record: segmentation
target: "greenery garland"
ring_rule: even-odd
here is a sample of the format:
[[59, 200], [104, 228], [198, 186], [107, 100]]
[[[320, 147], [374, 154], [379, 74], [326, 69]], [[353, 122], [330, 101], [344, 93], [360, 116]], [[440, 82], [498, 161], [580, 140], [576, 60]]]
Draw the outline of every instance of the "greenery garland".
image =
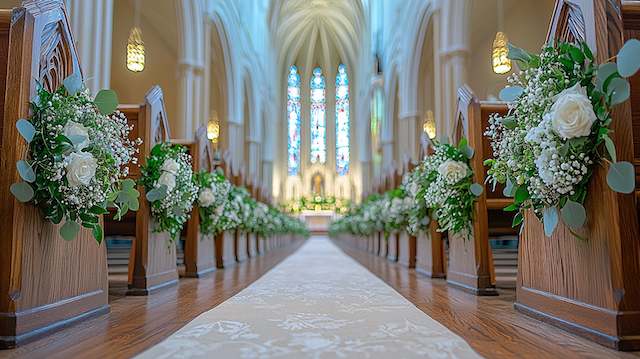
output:
[[640, 40], [629, 40], [617, 55], [617, 63], [610, 62], [598, 65], [586, 43], [573, 44], [565, 43], [545, 47], [539, 56], [510, 45], [509, 58], [518, 61], [523, 71], [508, 78], [510, 85], [501, 92], [501, 99], [510, 102], [508, 115], [504, 116], [493, 115], [486, 133], [492, 140], [494, 159], [484, 161], [489, 167], [489, 182], [506, 184], [504, 195], [514, 198], [514, 203], [504, 210], [516, 212], [513, 225], [523, 222], [525, 211], [530, 208], [543, 223], [546, 236], [551, 236], [561, 219], [578, 238], [575, 230], [581, 228], [587, 220], [584, 204], [588, 194], [588, 186], [596, 164], [609, 164], [607, 182], [612, 190], [622, 193], [630, 193], [635, 189], [634, 167], [630, 162], [618, 162], [614, 143], [610, 137], [611, 107], [628, 100], [630, 86], [626, 79], [636, 73], [640, 65]]
[[190, 217], [193, 204], [196, 199], [199, 190], [193, 175], [191, 156], [187, 152], [187, 148], [179, 144], [161, 143], [153, 147], [145, 165], [141, 167], [142, 176], [139, 182], [145, 187], [147, 200], [151, 203], [151, 210], [155, 223], [154, 232], [169, 232], [171, 240], [178, 240], [184, 225]]
[[116, 110], [118, 102], [116, 94], [110, 90], [102, 90], [93, 99], [78, 75], [73, 75], [63, 81], [64, 86], [51, 93], [38, 84], [37, 95], [31, 105], [32, 114], [30, 118], [17, 120], [16, 126], [20, 134], [29, 144], [28, 158], [17, 162], [17, 169], [23, 181], [12, 185], [10, 190], [19, 201], [32, 203], [41, 208], [46, 219], [56, 224], [66, 221], [59, 231], [62, 239], [69, 240], [76, 238], [81, 226], [91, 230], [96, 241], [100, 244], [104, 236], [100, 221], [100, 215], [109, 213], [108, 207], [117, 208], [116, 219], [120, 219], [130, 210], [139, 210], [138, 193], [133, 180], [124, 178], [129, 174], [129, 165], [137, 163], [134, 155], [141, 140], [131, 141], [127, 138], [131, 130], [124, 115]]

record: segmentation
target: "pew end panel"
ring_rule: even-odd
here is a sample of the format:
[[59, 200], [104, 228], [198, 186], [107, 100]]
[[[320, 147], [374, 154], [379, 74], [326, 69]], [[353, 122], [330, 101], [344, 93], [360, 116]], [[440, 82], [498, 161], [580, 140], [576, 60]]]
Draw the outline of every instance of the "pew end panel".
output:
[[[186, 232], [184, 253], [185, 277], [200, 277], [215, 270], [216, 268], [214, 236], [200, 233], [200, 218], [198, 205], [194, 205], [191, 216], [186, 225]], [[207, 131], [206, 126], [202, 126], [197, 129], [194, 141], [186, 140], [171, 140], [172, 143], [183, 145], [187, 147], [192, 158], [193, 168], [194, 174], [200, 171], [213, 172], [213, 152], [209, 141], [207, 137]]]
[[[550, 238], [545, 238], [542, 224], [531, 212], [526, 215], [519, 251], [519, 267], [516, 292], [516, 308], [522, 312], [607, 346], [620, 350], [640, 350], [640, 250], [638, 218], [634, 194], [619, 194], [611, 191], [606, 183], [607, 168], [597, 165], [588, 188], [589, 194], [585, 204], [588, 221], [584, 228], [578, 231], [587, 241], [577, 240], [562, 223]], [[638, 37], [632, 25], [637, 26], [638, 5], [621, 7], [620, 0], [563, 0], [556, 3], [548, 34], [548, 41], [585, 41], [591, 48], [598, 62], [603, 63], [620, 49], [625, 37]], [[634, 105], [628, 101], [613, 108], [612, 139], [616, 145], [618, 160], [634, 162], [634, 137], [637, 138], [637, 117], [632, 117]], [[631, 80], [632, 94], [638, 94], [637, 76]]]
[[106, 252], [106, 246], [96, 243], [90, 231], [83, 228], [74, 241], [65, 241], [58, 235], [60, 226], [43, 219], [40, 210], [33, 205], [20, 203], [9, 192], [10, 185], [19, 180], [15, 162], [23, 159], [29, 148], [14, 126], [18, 119], [30, 117], [29, 103], [36, 90], [36, 81], [49, 91], [54, 91], [61, 86], [64, 79], [74, 73], [82, 75], [67, 15], [62, 1], [26, 0], [11, 13], [6, 10], [0, 11], [0, 59], [2, 83], [2, 115], [0, 148], [2, 159], [0, 171], [0, 216], [8, 229], [0, 233], [0, 348], [11, 348], [92, 316], [109, 312]]

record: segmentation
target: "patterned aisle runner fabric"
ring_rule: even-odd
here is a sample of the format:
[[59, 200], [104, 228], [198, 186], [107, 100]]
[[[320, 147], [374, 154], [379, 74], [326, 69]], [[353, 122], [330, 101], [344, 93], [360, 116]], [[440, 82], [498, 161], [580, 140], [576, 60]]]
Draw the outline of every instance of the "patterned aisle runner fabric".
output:
[[302, 248], [237, 295], [211, 310], [204, 313], [161, 343], [142, 354], [139, 358], [380, 358], [480, 358], [465, 341], [425, 314], [386, 284], [342, 252], [326, 238], [311, 238]]

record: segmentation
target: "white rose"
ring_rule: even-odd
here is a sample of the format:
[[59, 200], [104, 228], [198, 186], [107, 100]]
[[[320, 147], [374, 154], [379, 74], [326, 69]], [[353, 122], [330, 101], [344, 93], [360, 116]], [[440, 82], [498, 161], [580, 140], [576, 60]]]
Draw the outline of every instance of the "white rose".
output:
[[170, 191], [174, 189], [176, 185], [176, 180], [175, 175], [169, 172], [163, 172], [160, 176], [158, 180], [158, 186], [165, 185], [167, 186], [167, 190]]
[[161, 168], [161, 170], [176, 175], [180, 167], [179, 163], [175, 160], [170, 158], [165, 160]]
[[97, 167], [97, 161], [90, 152], [73, 152], [65, 159], [66, 163], [66, 175], [68, 182], [71, 187], [77, 187], [81, 185], [88, 186], [93, 178], [94, 178]]
[[438, 168], [438, 173], [442, 176], [450, 183], [455, 183], [459, 181], [466, 176], [468, 171], [468, 167], [465, 163], [458, 161], [451, 160], [447, 160], [441, 164]]
[[214, 194], [212, 190], [208, 188], [206, 188], [201, 191], [200, 191], [198, 199], [199, 203], [200, 206], [204, 207], [208, 207], [212, 205], [215, 200], [215, 198]]
[[88, 129], [83, 125], [79, 123], [72, 121], [68, 121], [64, 127], [63, 132], [64, 136], [70, 139], [77, 136], [84, 137], [84, 139], [82, 142], [75, 144], [75, 148], [79, 151], [83, 150], [85, 148], [90, 144], [88, 134]]
[[572, 87], [566, 89], [556, 96], [555, 102], [551, 108], [551, 116], [552, 126], [554, 130], [561, 138], [566, 139], [587, 136], [591, 133], [591, 128], [597, 117], [593, 110], [593, 107], [587, 95], [586, 90], [578, 83]]

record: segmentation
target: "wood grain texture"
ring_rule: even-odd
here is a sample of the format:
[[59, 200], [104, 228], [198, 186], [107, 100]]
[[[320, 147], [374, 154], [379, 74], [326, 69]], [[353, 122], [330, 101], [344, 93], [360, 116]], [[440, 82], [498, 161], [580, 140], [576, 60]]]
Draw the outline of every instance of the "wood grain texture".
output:
[[419, 273], [365, 252], [350, 248], [337, 241], [333, 241], [340, 246], [344, 252], [351, 256], [366, 268], [386, 282], [425, 313], [462, 337], [482, 356], [493, 359], [530, 358], [544, 359], [549, 358], [579, 358], [583, 359], [620, 358], [631, 359], [640, 357], [640, 353], [623, 353], [612, 350], [575, 335], [522, 314], [513, 308], [515, 294], [513, 290], [500, 290], [500, 296], [478, 297], [448, 286], [443, 279], [431, 279]]
[[25, 158], [28, 146], [16, 130], [15, 123], [19, 118], [29, 118], [29, 103], [36, 90], [36, 83], [40, 82], [48, 91], [55, 91], [61, 84], [63, 79], [74, 73], [82, 75], [64, 5], [61, 1], [31, 1], [24, 1], [22, 7], [13, 10], [9, 28], [7, 28], [7, 10], [0, 12], [0, 42], [0, 60], [4, 65], [2, 96], [4, 101], [1, 130], [0, 195], [0, 215], [6, 230], [0, 232], [0, 347], [10, 347], [33, 339], [92, 315], [108, 312], [106, 252], [105, 246], [97, 244], [90, 231], [82, 229], [74, 241], [64, 241], [58, 233], [60, 227], [44, 219], [39, 209], [29, 204], [19, 203], [9, 192], [10, 184], [21, 181], [16, 169], [16, 161]]
[[[215, 256], [215, 244], [211, 235], [205, 235], [200, 232], [200, 220], [199, 207], [194, 205], [191, 215], [186, 224], [186, 229], [184, 257], [185, 269], [184, 276], [189, 277], [199, 277], [208, 273], [216, 269]], [[171, 140], [172, 142], [186, 145], [192, 158], [192, 162], [194, 174], [203, 171], [209, 172], [213, 171], [213, 155], [210, 142], [207, 136], [207, 130], [206, 126], [201, 126], [196, 131], [194, 141]]]
[[416, 237], [408, 234], [406, 231], [402, 231], [399, 235], [398, 244], [398, 263], [409, 268], [414, 268], [416, 263]]
[[[631, 115], [632, 121], [634, 162], [636, 173], [636, 191], [640, 190], [640, 73], [637, 73], [629, 79], [631, 86], [630, 102], [631, 108]], [[640, 39], [640, 1], [623, 1], [622, 10], [622, 16], [625, 41], [629, 39]]]
[[444, 241], [441, 233], [437, 231], [437, 222], [432, 220], [430, 223], [429, 233], [421, 232], [416, 239], [416, 271], [433, 278], [445, 278], [447, 266], [445, 262], [444, 249]]
[[[640, 349], [640, 250], [638, 216], [634, 195], [619, 194], [611, 191], [606, 183], [607, 168], [597, 165], [587, 191], [589, 195], [585, 203], [588, 221], [585, 227], [577, 232], [588, 240], [584, 241], [577, 240], [564, 225], [560, 224], [551, 238], [545, 238], [542, 225], [532, 213], [527, 214], [519, 251], [519, 270], [517, 282], [517, 307], [524, 312], [606, 345], [622, 350]], [[549, 40], [576, 41], [585, 40], [592, 48], [598, 62], [602, 63], [617, 53], [622, 44], [623, 34], [620, 1], [610, 0], [566, 0], [557, 2], [549, 32]], [[633, 161], [633, 133], [631, 105], [628, 101], [615, 107], [612, 113], [613, 140], [616, 144], [618, 161]]]
[[112, 310], [110, 314], [90, 319], [52, 335], [33, 342], [14, 350], [0, 351], [0, 358], [46, 358], [50, 359], [77, 358], [130, 358], [165, 339], [197, 316], [224, 302], [252, 283], [296, 250], [303, 241], [298, 241], [293, 245], [273, 251], [267, 255], [258, 257], [228, 269], [217, 271], [199, 279], [189, 278], [181, 278], [178, 285], [159, 292], [150, 297], [122, 296], [112, 296], [110, 300]]

